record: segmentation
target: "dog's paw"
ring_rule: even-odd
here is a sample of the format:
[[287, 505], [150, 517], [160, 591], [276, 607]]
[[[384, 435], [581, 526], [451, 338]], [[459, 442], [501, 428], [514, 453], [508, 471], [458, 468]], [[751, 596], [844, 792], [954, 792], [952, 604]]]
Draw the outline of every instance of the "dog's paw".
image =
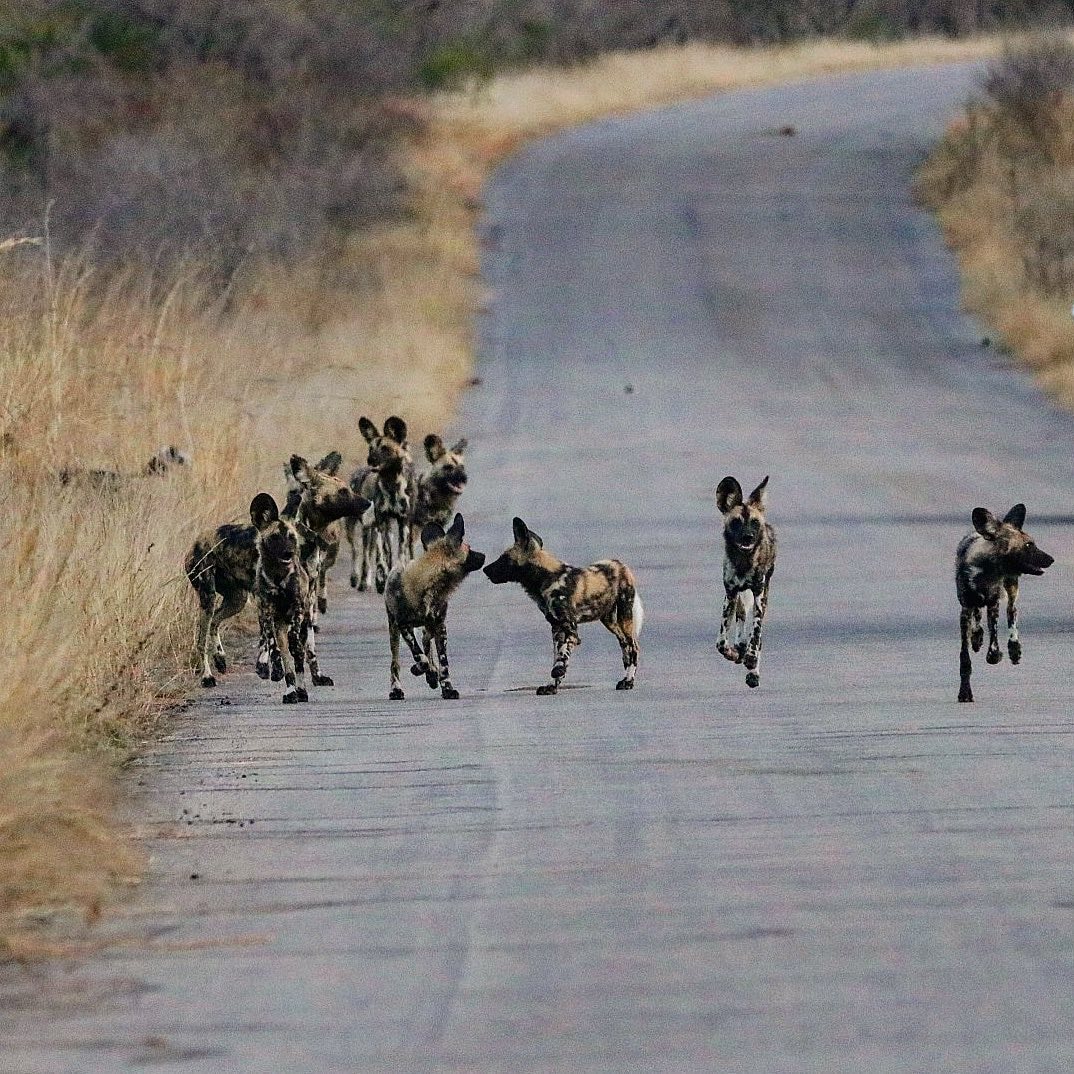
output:
[[752, 671], [757, 667], [758, 661], [758, 654], [755, 652], [751, 652], [747, 651], [742, 659], [742, 663], [748, 671]]
[[458, 690], [453, 687], [446, 686], [441, 689], [442, 699], [453, 700], [459, 699], [460, 695]]
[[960, 687], [958, 698], [958, 702], [973, 702], [974, 698], [970, 686], [967, 684]]
[[436, 689], [439, 685], [439, 677], [437, 673], [434, 669], [430, 668], [426, 671], [425, 675], [428, 686], [432, 689]]
[[258, 677], [264, 680], [268, 680], [270, 675], [270, 667], [267, 661], [258, 661], [255, 665], [255, 671]]
[[998, 649], [990, 649], [986, 656], [986, 661], [988, 664], [993, 665], [1000, 663], [1002, 659], [1002, 652]]
[[356, 575], [352, 574], [349, 579], [350, 584], [351, 588], [357, 589], [359, 584], [358, 579]]
[[551, 672], [551, 677], [556, 680], [562, 679], [566, 673], [566, 664], [558, 662], [553, 665]]
[[205, 688], [212, 688], [217, 685], [217, 681], [215, 677], [211, 675], [206, 675], [201, 678], [201, 686]]
[[546, 696], [556, 694], [558, 689], [558, 682], [552, 682], [554, 683], [545, 684], [537, 688], [536, 693], [539, 696]]
[[309, 696], [307, 690], [303, 687], [297, 687], [294, 692], [298, 702], [305, 703], [309, 702]]
[[427, 665], [419, 663], [414, 663], [411, 667], [410, 671], [413, 676], [418, 677], [425, 675], [428, 669]]
[[219, 672], [223, 673], [227, 671], [227, 662], [226, 657], [223, 653], [214, 653], [212, 660], [214, 668]]
[[328, 604], [327, 599], [323, 597], [319, 597], [317, 603], [318, 611], [321, 615], [327, 613]]
[[389, 700], [405, 700], [405, 695], [403, 689], [400, 687], [393, 687], [389, 694]]
[[728, 660], [734, 663], [740, 663], [742, 658], [741, 654], [737, 647], [724, 644], [718, 646], [718, 652]]
[[760, 679], [759, 673], [751, 670], [746, 676], [746, 685], [751, 689], [759, 687]]
[[297, 688], [289, 691], [285, 692], [282, 699], [282, 703], [286, 705], [295, 704], [299, 702], [300, 698], [299, 699]]
[[616, 690], [619, 691], [632, 690], [634, 687], [634, 680], [625, 677], [616, 683]]
[[1010, 641], [1008, 644], [1008, 652], [1012, 664], [1016, 665], [1020, 663], [1022, 655], [1022, 648], [1019, 641]]
[[974, 653], [979, 652], [983, 644], [984, 638], [984, 632], [983, 628], [976, 628], [971, 631], [970, 637], [971, 647]]
[[313, 674], [311, 676], [313, 685], [318, 686], [334, 686], [334, 680], [330, 676], [322, 674]]

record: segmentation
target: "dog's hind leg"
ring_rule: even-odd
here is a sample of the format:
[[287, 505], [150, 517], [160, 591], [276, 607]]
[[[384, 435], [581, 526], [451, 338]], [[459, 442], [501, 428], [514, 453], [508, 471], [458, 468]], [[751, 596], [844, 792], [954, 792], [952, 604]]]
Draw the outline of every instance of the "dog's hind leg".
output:
[[1018, 625], [1018, 617], [1017, 602], [1019, 591], [1019, 584], [1017, 579], [1011, 579], [1004, 582], [1007, 599], [1008, 651], [1011, 662], [1016, 665], [1020, 662], [1022, 654]]
[[212, 663], [220, 672], [226, 669], [226, 656], [220, 633], [221, 624], [239, 613], [246, 604], [248, 594], [240, 589], [224, 593], [222, 601], [213, 614], [207, 630], [204, 651], [204, 663], [202, 685], [208, 687], [216, 686], [215, 677], [209, 665], [209, 650], [212, 649]]
[[982, 647], [984, 639], [984, 630], [981, 617], [981, 609], [975, 608], [971, 610], [971, 621], [970, 642], [973, 653], [979, 652]]
[[426, 626], [423, 630], [422, 644], [427, 663], [425, 673], [427, 683], [431, 689], [436, 689], [440, 682], [439, 659], [435, 650], [433, 633], [430, 628]]
[[962, 607], [960, 614], [960, 634], [961, 638], [960, 659], [960, 687], [958, 697], [958, 702], [974, 702], [971, 685], [972, 665], [970, 654], [970, 637], [973, 619], [973, 609]]
[[436, 678], [427, 655], [418, 641], [414, 628], [401, 628], [401, 634], [411, 652], [414, 662], [410, 670], [413, 675], [426, 677], [432, 688], [436, 687]]
[[318, 657], [316, 650], [316, 634], [310, 627], [311, 620], [308, 620], [305, 635], [305, 648], [306, 658], [309, 666], [312, 684], [316, 686], [334, 686], [334, 680], [328, 675], [320, 673]]

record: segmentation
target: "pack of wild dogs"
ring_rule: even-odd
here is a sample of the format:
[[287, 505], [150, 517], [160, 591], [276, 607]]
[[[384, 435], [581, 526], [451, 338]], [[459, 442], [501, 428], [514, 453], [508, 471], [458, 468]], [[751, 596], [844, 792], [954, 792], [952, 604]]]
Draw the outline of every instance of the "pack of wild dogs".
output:
[[[350, 586], [383, 594], [390, 646], [390, 700], [404, 699], [399, 642], [404, 641], [413, 661], [409, 670], [448, 700], [460, 697], [451, 680], [447, 643], [448, 601], [467, 576], [481, 569], [493, 584], [518, 583], [537, 606], [552, 632], [553, 658], [549, 681], [535, 690], [540, 696], [558, 693], [583, 623], [600, 621], [620, 643], [624, 673], [615, 689], [634, 688], [644, 612], [633, 572], [620, 559], [603, 559], [583, 568], [569, 565], [545, 548], [543, 540], [521, 518], [513, 518], [512, 542], [493, 563], [466, 543], [464, 518], [455, 509], [467, 485], [465, 438], [448, 448], [436, 433], [423, 438], [427, 467], [419, 474], [409, 446], [407, 422], [393, 415], [380, 428], [363, 416], [358, 426], [368, 448], [364, 466], [341, 478], [342, 455], [335, 450], [314, 464], [295, 454], [284, 468], [288, 492], [282, 507], [269, 493], [259, 492], [249, 504], [250, 524], [226, 523], [196, 539], [184, 566], [202, 609], [196, 645], [203, 687], [212, 687], [228, 666], [220, 626], [254, 600], [261, 630], [255, 668], [261, 678], [284, 682], [283, 703], [307, 702], [306, 665], [313, 686], [331, 686], [333, 680], [321, 671], [316, 650], [317, 619], [328, 610], [327, 576], [346, 540], [350, 548]], [[998, 626], [1001, 599], [1007, 601], [1007, 650], [1013, 665], [1021, 660], [1017, 602], [1021, 575], [1041, 575], [1054, 562], [1024, 531], [1026, 507], [1018, 503], [1001, 520], [980, 506], [971, 513], [973, 530], [958, 544], [955, 587], [961, 608], [960, 702], [972, 702], [970, 651], [978, 652], [984, 643], [983, 612], [988, 628], [987, 663], [1001, 661]], [[714, 500], [723, 522], [723, 608], [716, 648], [725, 659], [744, 667], [747, 687], [758, 688], [764, 625], [777, 555], [776, 533], [767, 519], [768, 476], [747, 497], [737, 479], [728, 475], [718, 484]], [[148, 472], [164, 472], [152, 459]]]

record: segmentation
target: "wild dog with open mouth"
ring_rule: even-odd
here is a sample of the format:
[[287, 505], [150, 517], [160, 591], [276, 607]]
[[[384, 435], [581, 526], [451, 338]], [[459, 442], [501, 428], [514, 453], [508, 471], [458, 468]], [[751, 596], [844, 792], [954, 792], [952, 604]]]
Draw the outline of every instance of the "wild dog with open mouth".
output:
[[138, 474], [123, 474], [117, 471], [98, 469], [85, 470], [73, 467], [66, 467], [59, 471], [58, 477], [62, 485], [86, 485], [112, 492], [119, 491], [128, 482], [144, 477], [164, 474], [173, 469], [189, 466], [191, 462], [191, 453], [179, 449], [173, 445], [160, 448], [148, 461]]
[[1054, 561], [1053, 557], [1042, 551], [1022, 528], [1026, 517], [1025, 504], [1015, 504], [1001, 522], [986, 508], [974, 508], [971, 519], [975, 531], [967, 534], [958, 545], [956, 560], [956, 589], [960, 607], [960, 686], [958, 699], [961, 703], [974, 701], [971, 686], [972, 663], [969, 651], [978, 652], [983, 644], [984, 633], [981, 622], [981, 610], [986, 609], [989, 637], [986, 659], [989, 664], [1000, 663], [1002, 656], [998, 639], [999, 603], [1004, 592], [1007, 599], [1008, 651], [1012, 664], [1020, 663], [1022, 652], [1017, 622], [1017, 603], [1020, 575], [1040, 576]]
[[633, 689], [639, 658], [639, 639], [644, 615], [633, 572], [619, 560], [602, 560], [584, 568], [570, 567], [545, 550], [541, 539], [517, 516], [513, 521], [514, 544], [483, 571], [494, 584], [517, 582], [537, 605], [552, 628], [554, 656], [550, 682], [536, 689], [539, 695], [555, 694], [566, 673], [572, 649], [580, 644], [578, 624], [599, 620], [620, 642], [626, 675], [616, 685], [617, 690]]
[[364, 415], [359, 422], [360, 431], [369, 445], [367, 465], [356, 471], [350, 480], [352, 489], [371, 501], [373, 506], [361, 520], [362, 564], [359, 572], [357, 546], [357, 524], [351, 521], [345, 525], [351, 548], [351, 585], [364, 592], [374, 583], [378, 593], [383, 593], [387, 573], [398, 563], [405, 562], [413, 553], [410, 525], [415, 489], [414, 467], [407, 440], [408, 430], [405, 421], [395, 415], [386, 419], [382, 433]]
[[[430, 523], [424, 527], [420, 537], [425, 553], [408, 564], [396, 566], [389, 575], [384, 589], [391, 648], [391, 679], [390, 700], [401, 700], [405, 697], [400, 678], [399, 649], [400, 634], [405, 640], [415, 661], [411, 669], [413, 675], [424, 675], [431, 689], [439, 686], [444, 699], [457, 699], [460, 695], [451, 683], [446, 642], [446, 619], [448, 600], [467, 575], [481, 568], [485, 561], [485, 555], [472, 550], [464, 541], [464, 519], [458, 513], [447, 531], [438, 523]], [[422, 627], [423, 639], [420, 648], [415, 633], [418, 627]]]
[[313, 583], [302, 562], [300, 536], [294, 524], [281, 516], [274, 499], [268, 493], [260, 493], [251, 501], [250, 514], [255, 529], [258, 558], [253, 591], [262, 627], [271, 633], [275, 648], [282, 658], [285, 686], [283, 702], [289, 704], [309, 701], [304, 671], [307, 641], [311, 633], [310, 608]]
[[[763, 625], [768, 604], [770, 583], [776, 560], [776, 539], [774, 530], [766, 521], [768, 475], [744, 502], [741, 486], [735, 478], [728, 476], [721, 481], [716, 492], [716, 504], [724, 519], [725, 555], [723, 577], [726, 596], [717, 648], [724, 657], [747, 668], [746, 683], [752, 689], [760, 683], [759, 667]], [[747, 631], [747, 604], [752, 604], [753, 614], [752, 629]]]
[[424, 527], [432, 521], [445, 527], [453, 514], [458, 500], [465, 488], [468, 479], [465, 467], [465, 452], [468, 441], [463, 437], [449, 449], [445, 448], [442, 440], [437, 434], [430, 434], [425, 437], [423, 444], [427, 459], [431, 464], [431, 469], [418, 477], [411, 519], [411, 534], [420, 533]]

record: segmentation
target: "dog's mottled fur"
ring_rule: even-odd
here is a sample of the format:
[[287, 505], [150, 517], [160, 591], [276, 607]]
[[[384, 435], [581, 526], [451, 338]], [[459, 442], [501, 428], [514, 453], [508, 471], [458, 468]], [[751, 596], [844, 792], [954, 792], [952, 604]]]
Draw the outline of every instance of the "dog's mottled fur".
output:
[[111, 492], [118, 492], [129, 482], [138, 478], [164, 474], [173, 469], [189, 466], [191, 462], [191, 452], [183, 451], [173, 445], [160, 448], [148, 461], [138, 474], [123, 474], [117, 471], [98, 469], [85, 470], [73, 467], [67, 467], [59, 471], [58, 476], [61, 484], [88, 486]]
[[[420, 537], [425, 553], [408, 563], [396, 566], [389, 575], [385, 588], [385, 603], [388, 620], [391, 654], [391, 677], [390, 700], [401, 700], [405, 697], [400, 677], [399, 648], [400, 634], [406, 642], [415, 660], [411, 670], [414, 675], [425, 675], [430, 688], [440, 688], [443, 699], [457, 699], [460, 695], [451, 682], [447, 650], [446, 616], [449, 598], [466, 577], [484, 564], [485, 556], [472, 550], [464, 541], [464, 519], [457, 513], [447, 531], [438, 523], [430, 523], [424, 527]], [[420, 647], [415, 631], [420, 627], [424, 633]]]
[[[716, 504], [724, 519], [723, 529], [725, 552], [723, 575], [725, 599], [717, 650], [730, 661], [744, 664], [747, 670], [746, 684], [753, 689], [760, 684], [759, 664], [764, 620], [768, 605], [770, 584], [776, 561], [776, 539], [774, 529], [766, 522], [768, 476], [744, 501], [741, 487], [735, 478], [728, 476], [721, 481], [716, 491]], [[753, 610], [752, 629], [747, 629], [748, 604]]]
[[281, 516], [274, 499], [268, 493], [260, 493], [251, 501], [250, 514], [255, 529], [258, 560], [253, 591], [262, 627], [269, 631], [283, 663], [285, 688], [283, 703], [288, 704], [308, 701], [304, 670], [307, 640], [311, 630], [310, 611], [312, 580], [302, 563], [299, 534], [294, 524]]
[[989, 644], [986, 659], [989, 664], [999, 663], [1002, 658], [998, 637], [999, 602], [1005, 594], [1007, 602], [1008, 651], [1012, 664], [1020, 663], [1022, 651], [1018, 629], [1017, 601], [1020, 575], [1025, 574], [1040, 576], [1054, 561], [1053, 557], [1042, 551], [1023, 529], [1026, 513], [1025, 504], [1017, 504], [999, 521], [987, 508], [974, 508], [971, 518], [973, 529], [959, 544], [956, 557], [956, 590], [960, 606], [960, 687], [957, 699], [961, 702], [974, 701], [971, 685], [972, 665], [970, 650], [977, 653], [983, 644], [984, 632], [981, 622], [982, 608], [987, 614]]
[[445, 448], [442, 440], [437, 434], [429, 434], [424, 439], [423, 446], [431, 468], [418, 477], [411, 519], [412, 533], [420, 533], [426, 525], [434, 521], [445, 527], [453, 515], [459, 498], [464, 490], [468, 479], [465, 467], [465, 455], [467, 440], [463, 437], [449, 449]]
[[638, 638], [642, 627], [643, 611], [633, 574], [627, 566], [618, 560], [601, 560], [585, 568], [570, 567], [545, 550], [541, 538], [530, 530], [521, 518], [513, 519], [514, 543], [494, 562], [485, 567], [485, 573], [493, 583], [517, 582], [538, 606], [552, 629], [554, 653], [550, 682], [536, 689], [540, 695], [555, 694], [566, 673], [572, 649], [580, 643], [578, 624], [599, 620], [620, 642], [626, 675], [615, 685], [618, 690], [633, 689], [639, 658]]
[[382, 432], [364, 415], [359, 422], [360, 431], [369, 445], [366, 465], [355, 472], [351, 479], [351, 488], [371, 501], [372, 507], [361, 520], [362, 563], [358, 566], [358, 525], [352, 521], [347, 523], [346, 530], [351, 549], [351, 585], [364, 592], [374, 584], [378, 593], [383, 592], [387, 575], [394, 566], [407, 560], [413, 553], [410, 525], [415, 493], [415, 471], [407, 440], [408, 430], [405, 421], [395, 415], [386, 419]]

